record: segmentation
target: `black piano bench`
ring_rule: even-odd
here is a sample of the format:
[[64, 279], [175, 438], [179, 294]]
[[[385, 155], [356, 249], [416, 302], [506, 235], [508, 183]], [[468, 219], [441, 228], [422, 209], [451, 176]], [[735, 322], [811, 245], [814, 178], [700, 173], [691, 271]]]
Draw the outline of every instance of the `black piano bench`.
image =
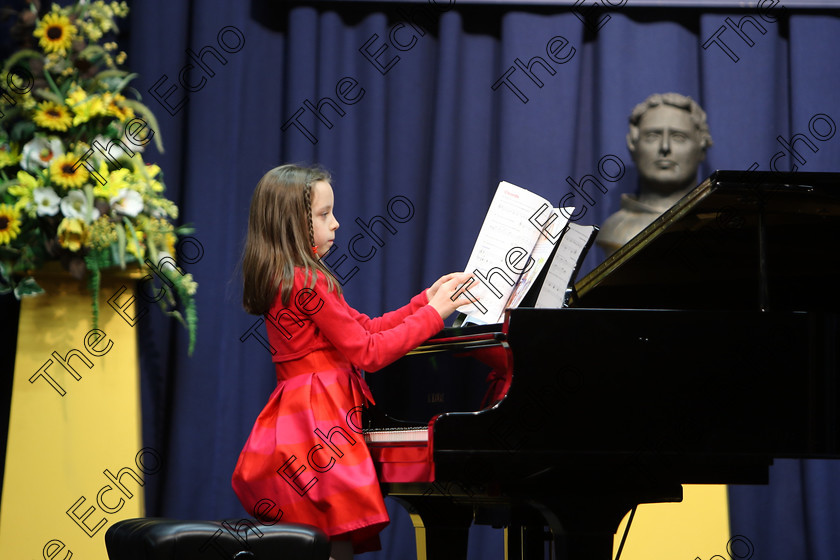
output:
[[108, 529], [104, 538], [109, 560], [328, 560], [330, 553], [329, 539], [320, 529], [308, 525], [288, 523], [265, 525], [246, 519], [223, 521], [188, 521], [157, 518], [135, 518], [117, 522]]

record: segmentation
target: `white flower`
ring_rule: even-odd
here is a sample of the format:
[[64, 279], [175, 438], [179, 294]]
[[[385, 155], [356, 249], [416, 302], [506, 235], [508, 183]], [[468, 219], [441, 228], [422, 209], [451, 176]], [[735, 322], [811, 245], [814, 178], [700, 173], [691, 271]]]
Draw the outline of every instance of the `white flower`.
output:
[[[91, 147], [93, 151], [90, 159], [97, 168], [106, 159], [102, 151], [106, 151], [111, 159], [107, 162], [109, 166], [113, 167], [113, 161], [123, 158], [132, 158], [137, 150], [134, 145], [129, 143], [124, 136], [121, 142], [133, 152], [130, 154], [123, 150], [122, 146], [119, 141], [98, 134], [91, 143]], [[97, 143], [98, 147], [94, 147], [94, 143]]]
[[[145, 149], [144, 145], [138, 145], [136, 144], [142, 141], [151, 138], [148, 131], [145, 136], [140, 138], [133, 138], [133, 141], [128, 138], [125, 130], [121, 139], [123, 143], [131, 150], [135, 152], [143, 153]], [[135, 126], [133, 130], [136, 132], [138, 129], [138, 127]], [[141, 131], [143, 127], [140, 127]]]
[[41, 187], [33, 189], [33, 196], [36, 206], [38, 216], [54, 216], [59, 210], [59, 206], [61, 199], [51, 187]]
[[20, 164], [24, 170], [32, 172], [48, 167], [53, 159], [64, 154], [63, 146], [61, 140], [56, 137], [51, 137], [37, 136], [25, 144], [22, 151], [22, 158]]
[[[68, 195], [61, 199], [60, 208], [63, 215], [67, 218], [76, 218], [84, 220], [86, 223], [90, 223], [98, 218], [100, 214], [99, 210], [94, 207], [88, 208], [86, 195], [80, 190], [73, 190]], [[88, 211], [90, 211], [90, 219], [88, 219]]]
[[121, 188], [116, 196], [111, 198], [110, 201], [112, 208], [121, 214], [131, 217], [136, 217], [142, 211], [144, 206], [141, 195], [135, 190], [128, 188]]

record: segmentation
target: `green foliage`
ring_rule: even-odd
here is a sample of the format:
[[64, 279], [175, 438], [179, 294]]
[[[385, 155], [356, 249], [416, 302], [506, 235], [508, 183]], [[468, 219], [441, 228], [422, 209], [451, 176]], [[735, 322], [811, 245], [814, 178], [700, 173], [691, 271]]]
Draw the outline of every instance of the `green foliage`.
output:
[[[128, 126], [149, 126], [145, 133], [163, 153], [158, 121], [131, 83], [138, 75], [120, 67], [127, 56], [115, 43], [116, 20], [129, 14], [126, 2], [78, 2], [63, 6], [54, 3], [39, 14], [32, 3], [26, 8], [38, 16], [18, 19], [18, 28], [29, 26], [34, 48], [21, 48], [1, 63], [0, 83], [11, 85], [7, 96], [0, 96], [0, 207], [0, 294], [12, 293], [19, 298], [43, 292], [34, 279], [47, 262], [59, 260], [79, 277], [83, 270], [92, 299], [92, 322], [98, 326], [102, 274], [114, 266], [123, 269], [135, 262], [141, 269], [147, 259], [157, 262], [161, 253], [174, 255], [177, 238], [193, 230], [171, 223], [178, 215], [178, 207], [163, 195], [165, 188], [161, 168], [143, 161], [142, 148], [117, 159], [118, 168], [91, 149], [95, 141], [121, 140]], [[195, 295], [197, 285], [190, 274], [170, 278], [175, 285], [159, 303], [165, 312], [179, 320], [190, 333], [190, 353], [194, 349], [197, 326]], [[78, 165], [83, 154], [93, 154], [84, 165]], [[104, 183], [88, 171], [92, 168], [104, 179]]]

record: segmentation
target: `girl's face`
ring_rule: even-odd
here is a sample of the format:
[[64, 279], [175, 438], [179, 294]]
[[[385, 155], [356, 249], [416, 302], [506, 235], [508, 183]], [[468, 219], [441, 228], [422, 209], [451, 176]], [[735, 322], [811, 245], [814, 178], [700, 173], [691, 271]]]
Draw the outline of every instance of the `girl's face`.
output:
[[330, 184], [324, 181], [318, 181], [312, 185], [311, 192], [311, 201], [314, 242], [317, 248], [317, 253], [318, 257], [323, 257], [332, 246], [335, 236], [335, 231], [340, 226], [333, 214], [334, 196]]

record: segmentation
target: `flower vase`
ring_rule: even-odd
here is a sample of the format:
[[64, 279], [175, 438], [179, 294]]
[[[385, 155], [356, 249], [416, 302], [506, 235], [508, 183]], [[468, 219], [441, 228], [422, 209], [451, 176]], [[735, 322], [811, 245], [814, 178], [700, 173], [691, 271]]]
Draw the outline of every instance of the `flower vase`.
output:
[[99, 317], [97, 329], [92, 324], [92, 297], [85, 281], [76, 280], [53, 263], [34, 274], [45, 293], [23, 299], [21, 303], [0, 519], [0, 558], [39, 558], [68, 559], [72, 556], [89, 560], [108, 560], [103, 535], [115, 521], [144, 515], [143, 477], [160, 469], [160, 455], [142, 449], [138, 352], [136, 331], [107, 301], [122, 290], [113, 303], [126, 308], [141, 274], [138, 269], [131, 271], [103, 271], [99, 296]]

